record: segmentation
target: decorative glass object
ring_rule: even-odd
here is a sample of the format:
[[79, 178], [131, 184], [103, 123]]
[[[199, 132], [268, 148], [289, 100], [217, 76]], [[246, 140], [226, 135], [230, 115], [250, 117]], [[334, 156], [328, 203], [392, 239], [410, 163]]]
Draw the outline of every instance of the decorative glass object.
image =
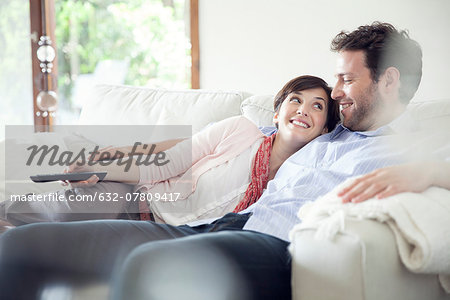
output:
[[38, 107], [41, 111], [47, 111], [51, 112], [56, 111], [58, 104], [57, 96], [56, 92], [52, 91], [41, 91], [38, 95], [36, 101], [36, 103]]
[[56, 92], [49, 90], [49, 86], [48, 82], [53, 65], [52, 63], [56, 56], [56, 53], [54, 49], [51, 45], [51, 40], [49, 36], [43, 35], [40, 39], [38, 43], [39, 47], [37, 50], [37, 57], [41, 63], [40, 62], [41, 71], [44, 77], [44, 86], [42, 91], [38, 95], [36, 101], [37, 106], [41, 111], [48, 112], [52, 112], [56, 111], [58, 104], [58, 100]]

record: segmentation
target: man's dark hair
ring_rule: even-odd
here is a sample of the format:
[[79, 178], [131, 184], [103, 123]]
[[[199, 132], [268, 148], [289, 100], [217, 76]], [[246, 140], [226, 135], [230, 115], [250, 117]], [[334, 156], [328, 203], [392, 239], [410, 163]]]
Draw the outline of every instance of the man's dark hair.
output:
[[400, 73], [400, 80], [401, 84], [399, 92], [399, 96], [401, 101], [408, 103], [415, 93], [420, 83], [422, 74], [422, 51], [420, 45], [415, 41], [411, 39], [406, 31], [398, 31], [392, 24], [375, 22], [370, 25], [359, 26], [357, 30], [350, 32], [341, 31], [333, 40], [331, 44], [331, 49], [337, 52], [350, 50], [351, 51], [364, 50], [366, 65], [370, 70], [372, 79], [375, 83], [388, 67], [394, 67], [398, 69]]
[[334, 101], [331, 97], [331, 92], [332, 90], [324, 80], [318, 77], [308, 75], [304, 75], [295, 78], [286, 83], [284, 87], [279, 91], [275, 97], [274, 104], [274, 111], [276, 112], [280, 109], [281, 105], [290, 93], [297, 92], [310, 89], [318, 88], [322, 88], [327, 95], [328, 99], [327, 98], [328, 106], [326, 126], [329, 132], [333, 130], [340, 121], [340, 118], [338, 101]]

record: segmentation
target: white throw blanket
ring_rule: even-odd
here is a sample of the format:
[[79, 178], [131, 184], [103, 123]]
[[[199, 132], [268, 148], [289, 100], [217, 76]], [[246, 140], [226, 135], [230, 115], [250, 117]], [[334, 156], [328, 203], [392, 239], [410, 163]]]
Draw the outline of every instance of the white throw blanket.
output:
[[292, 231], [308, 228], [317, 228], [315, 237], [321, 239], [331, 239], [340, 231], [344, 231], [345, 217], [351, 217], [373, 219], [387, 224], [395, 235], [397, 246], [401, 260], [410, 271], [418, 273], [431, 273], [438, 274], [441, 284], [448, 294], [450, 291], [450, 191], [442, 188], [432, 187], [422, 193], [403, 193], [381, 200], [373, 199], [357, 204], [342, 204], [340, 198], [336, 195], [338, 190], [350, 183], [352, 179], [350, 179], [316, 201], [308, 203], [300, 209], [298, 214], [302, 222], [294, 227]]

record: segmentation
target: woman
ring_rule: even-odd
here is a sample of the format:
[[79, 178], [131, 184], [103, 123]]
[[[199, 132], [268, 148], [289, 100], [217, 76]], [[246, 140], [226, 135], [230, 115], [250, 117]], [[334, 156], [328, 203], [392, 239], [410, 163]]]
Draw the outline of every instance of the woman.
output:
[[[300, 76], [289, 81], [276, 95], [274, 103], [274, 122], [278, 129], [276, 133], [268, 137], [264, 136], [254, 123], [242, 116], [229, 118], [213, 125], [198, 133], [188, 140], [167, 142], [163, 145], [158, 145], [159, 152], [169, 148], [165, 153], [168, 163], [158, 167], [154, 165], [146, 166], [133, 163], [129, 172], [124, 172], [115, 163], [104, 167], [71, 165], [68, 172], [95, 171], [107, 171], [106, 180], [137, 184], [136, 190], [142, 193], [134, 198], [147, 201], [150, 210], [157, 221], [177, 225], [200, 219], [219, 217], [230, 211], [239, 212], [258, 200], [269, 180], [273, 179], [278, 169], [286, 159], [316, 137], [334, 129], [339, 119], [338, 105], [330, 97], [331, 89], [323, 79], [312, 76]], [[99, 178], [92, 177], [85, 182], [73, 184], [77, 187], [94, 185]], [[117, 151], [128, 153], [126, 149], [120, 148], [104, 149], [112, 155]], [[147, 219], [144, 214], [149, 208], [140, 204], [141, 219]]]

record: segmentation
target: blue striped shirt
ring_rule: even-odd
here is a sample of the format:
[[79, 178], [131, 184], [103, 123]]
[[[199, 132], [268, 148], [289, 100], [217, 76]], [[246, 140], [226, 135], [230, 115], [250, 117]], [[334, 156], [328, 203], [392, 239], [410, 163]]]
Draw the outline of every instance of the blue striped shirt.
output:
[[253, 213], [243, 229], [266, 233], [287, 241], [290, 229], [301, 220], [297, 216], [298, 209], [307, 201], [313, 201], [330, 191], [336, 186], [347, 178], [368, 173], [378, 168], [404, 162], [407, 156], [409, 147], [399, 146], [397, 133], [408, 132], [414, 132], [415, 125], [409, 114], [405, 112], [393, 122], [374, 131], [354, 132], [340, 125], [331, 133], [320, 136], [302, 148], [285, 161], [278, 171], [274, 179], [270, 181], [265, 191], [259, 200], [242, 213], [249, 212]]

